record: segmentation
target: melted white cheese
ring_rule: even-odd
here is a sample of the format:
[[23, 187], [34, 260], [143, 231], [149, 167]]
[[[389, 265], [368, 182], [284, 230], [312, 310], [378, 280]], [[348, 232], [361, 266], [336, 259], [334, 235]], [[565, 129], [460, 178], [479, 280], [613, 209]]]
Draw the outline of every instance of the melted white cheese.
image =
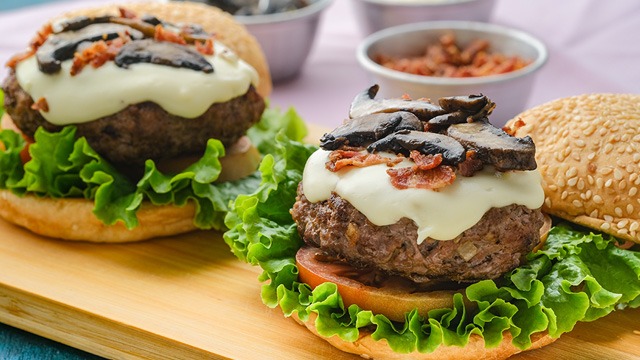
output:
[[[514, 204], [523, 205], [531, 209], [536, 209], [542, 206], [544, 199], [540, 173], [536, 170], [530, 171], [496, 172], [485, 169], [470, 177], [457, 176], [454, 183], [438, 191], [411, 188], [400, 190], [393, 186], [386, 171], [389, 167], [385, 163], [362, 168], [346, 167], [336, 172], [329, 171], [325, 166], [330, 152], [320, 149], [309, 158], [303, 173], [303, 189], [306, 197], [312, 203], [327, 200], [333, 192], [346, 200], [377, 226], [392, 225], [404, 217], [414, 220], [418, 228], [418, 245], [428, 237], [438, 240], [452, 240], [478, 222], [487, 210], [493, 207], [502, 207]], [[395, 167], [409, 166], [413, 164], [410, 160], [405, 160]]]
[[43, 97], [48, 105], [49, 111], [41, 113], [46, 120], [54, 124], [61, 125], [81, 123], [117, 113], [130, 105], [147, 101], [156, 103], [169, 113], [187, 118], [194, 118], [204, 113], [212, 104], [223, 102], [244, 94], [252, 83], [257, 87], [258, 75], [254, 68], [239, 58], [229, 49], [214, 40], [214, 55], [205, 57], [213, 66], [215, 72], [207, 74], [201, 71], [146, 63], [133, 64], [126, 68], [119, 68], [112, 60], [97, 69], [87, 64], [79, 74], [71, 76], [69, 72], [73, 60], [63, 61], [61, 70], [55, 74], [46, 74], [39, 71], [35, 55], [19, 63], [16, 68], [16, 74], [19, 85], [36, 101]]

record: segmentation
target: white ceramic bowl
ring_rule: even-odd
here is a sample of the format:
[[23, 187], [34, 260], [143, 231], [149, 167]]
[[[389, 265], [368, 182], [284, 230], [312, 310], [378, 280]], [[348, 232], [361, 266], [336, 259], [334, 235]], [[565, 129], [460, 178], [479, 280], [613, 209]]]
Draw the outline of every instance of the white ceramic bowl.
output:
[[273, 81], [278, 82], [293, 78], [300, 72], [313, 46], [321, 13], [333, 0], [310, 0], [311, 4], [305, 7], [296, 10], [265, 15], [235, 16], [238, 21], [246, 26], [250, 33], [255, 36], [262, 48], [268, 63]]
[[[370, 74], [372, 81], [379, 84], [381, 97], [399, 97], [406, 93], [413, 98], [428, 98], [435, 102], [441, 97], [483, 93], [496, 103], [496, 107], [489, 119], [495, 126], [502, 126], [507, 121], [525, 109], [536, 75], [546, 62], [548, 55], [546, 47], [540, 40], [522, 31], [492, 24], [475, 22], [441, 21], [409, 24], [390, 28], [375, 33], [364, 39], [357, 49], [357, 59], [361, 66]], [[518, 56], [533, 61], [524, 68], [503, 74], [478, 77], [457, 78], [416, 75], [390, 69], [375, 62], [373, 58], [380, 54], [397, 57], [406, 57], [422, 55], [427, 45], [437, 43], [440, 37], [448, 33], [453, 33], [460, 47], [478, 38], [489, 40], [492, 52]]]
[[493, 12], [495, 0], [351, 0], [356, 14], [358, 22], [364, 34], [369, 34], [386, 28], [409, 23], [429, 21], [450, 20], [456, 20], [488, 22]]

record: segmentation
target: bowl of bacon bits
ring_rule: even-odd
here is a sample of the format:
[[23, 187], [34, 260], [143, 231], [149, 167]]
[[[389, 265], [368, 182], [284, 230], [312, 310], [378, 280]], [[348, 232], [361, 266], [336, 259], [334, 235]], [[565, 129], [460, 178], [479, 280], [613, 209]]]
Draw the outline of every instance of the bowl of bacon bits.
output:
[[546, 46], [535, 37], [522, 31], [493, 24], [467, 21], [434, 21], [395, 26], [375, 33], [365, 38], [358, 48], [357, 57], [360, 64], [370, 75], [373, 81], [381, 85], [385, 97], [399, 97], [436, 99], [462, 93], [487, 95], [501, 105], [494, 110], [493, 116], [495, 125], [501, 125], [526, 108], [536, 75], [546, 62], [548, 57]]

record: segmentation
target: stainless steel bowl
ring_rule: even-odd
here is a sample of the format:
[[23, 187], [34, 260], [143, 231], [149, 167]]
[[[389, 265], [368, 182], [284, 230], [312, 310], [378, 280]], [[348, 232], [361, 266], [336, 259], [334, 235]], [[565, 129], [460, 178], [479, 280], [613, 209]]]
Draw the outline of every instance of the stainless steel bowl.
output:
[[[363, 40], [357, 50], [357, 59], [361, 66], [370, 73], [372, 80], [380, 85], [380, 96], [389, 97], [399, 97], [406, 93], [413, 98], [425, 97], [437, 101], [440, 97], [483, 93], [496, 103], [496, 108], [490, 118], [492, 123], [497, 126], [502, 126], [505, 122], [524, 110], [534, 83], [535, 76], [546, 62], [548, 55], [546, 47], [540, 40], [522, 31], [492, 24], [476, 22], [442, 21], [410, 24], [389, 28], [373, 34]], [[516, 55], [533, 61], [524, 68], [504, 74], [476, 77], [458, 78], [415, 75], [387, 68], [375, 62], [373, 58], [379, 54], [397, 57], [408, 57], [421, 55], [428, 44], [436, 43], [440, 37], [448, 32], [454, 34], [459, 44], [463, 45], [478, 38], [486, 39], [490, 42], [492, 51], [509, 55]]]
[[367, 35], [386, 28], [409, 23], [445, 20], [457, 20], [487, 22], [490, 18], [493, 11], [495, 0], [352, 0], [359, 24], [363, 31]]
[[245, 25], [251, 34], [255, 36], [262, 48], [268, 63], [273, 81], [278, 82], [293, 78], [300, 72], [313, 46], [321, 13], [333, 0], [311, 0], [311, 4], [300, 9], [286, 12], [262, 15], [235, 16], [236, 20]]

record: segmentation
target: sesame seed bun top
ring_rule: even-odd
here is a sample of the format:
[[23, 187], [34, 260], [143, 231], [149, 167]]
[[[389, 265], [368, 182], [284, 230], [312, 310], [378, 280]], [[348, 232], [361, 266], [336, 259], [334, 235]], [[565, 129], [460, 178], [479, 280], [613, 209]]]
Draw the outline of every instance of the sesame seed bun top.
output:
[[100, 16], [108, 14], [117, 15], [120, 7], [127, 9], [141, 16], [146, 14], [155, 16], [159, 19], [174, 23], [189, 23], [201, 25], [205, 31], [215, 34], [217, 40], [231, 49], [241, 58], [255, 68], [258, 73], [260, 81], [257, 87], [257, 92], [264, 97], [268, 97], [272, 89], [272, 82], [267, 62], [263, 52], [258, 42], [248, 31], [245, 26], [239, 23], [229, 14], [217, 8], [202, 3], [174, 1], [170, 2], [132, 2], [71, 11], [59, 16], [65, 18], [83, 15], [88, 16]]
[[519, 138], [530, 134], [536, 145], [536, 158], [542, 177], [546, 196], [542, 211], [623, 239], [640, 243], [640, 95], [622, 94], [589, 94], [555, 100], [523, 112], [506, 124]]

